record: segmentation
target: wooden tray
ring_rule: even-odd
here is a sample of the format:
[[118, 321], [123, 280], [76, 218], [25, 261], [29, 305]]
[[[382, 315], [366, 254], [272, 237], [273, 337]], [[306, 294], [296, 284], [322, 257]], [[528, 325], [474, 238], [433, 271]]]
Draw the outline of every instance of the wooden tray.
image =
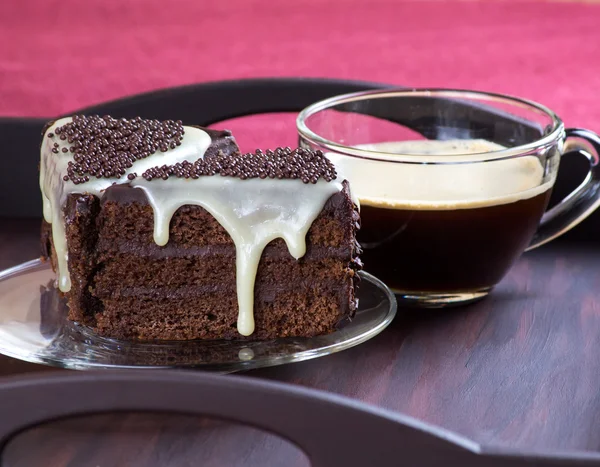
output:
[[[356, 348], [321, 359], [282, 367], [248, 372], [253, 376], [325, 390], [408, 415], [455, 432], [485, 445], [548, 453], [559, 451], [588, 451], [593, 458], [600, 447], [600, 249], [597, 236], [600, 231], [600, 213], [596, 213], [563, 238], [525, 255], [487, 300], [453, 311], [420, 311], [400, 310], [393, 324], [378, 337]], [[34, 215], [38, 213], [35, 165], [38, 157], [36, 148], [41, 122], [18, 122], [11, 120], [0, 121], [0, 142], [4, 152], [0, 158], [0, 270], [38, 255], [39, 219], [16, 218], [17, 214]], [[245, 87], [252, 92], [281, 83], [280, 101], [300, 88], [306, 92], [295, 102], [300, 106], [329, 95], [375, 86], [362, 83], [284, 80], [271, 83], [252, 81]], [[586, 163], [562, 166], [555, 194], [560, 197], [577, 182]], [[152, 106], [138, 107], [152, 116], [159, 94], [131, 100], [131, 108], [122, 100], [113, 109], [108, 103], [101, 111], [135, 116], [135, 105], [157, 99]], [[38, 371], [59, 371], [0, 357], [0, 376]], [[7, 175], [11, 157], [30, 158], [18, 175]], [[296, 109], [268, 106], [241, 94], [252, 111]], [[287, 465], [284, 454], [271, 444], [262, 444], [272, 450], [274, 465]], [[171, 94], [204, 92], [202, 86], [165, 92], [164, 97]], [[19, 133], [19, 138], [34, 138], [35, 143], [22, 141], [19, 146], [16, 136], [19, 128], [30, 128]], [[235, 444], [240, 453], [251, 447], [242, 439]], [[244, 88], [244, 83], [228, 83], [233, 88]], [[576, 465], [573, 459], [555, 465]], [[13, 203], [16, 196], [23, 196], [23, 203]], [[234, 116], [230, 113], [219, 118]]]

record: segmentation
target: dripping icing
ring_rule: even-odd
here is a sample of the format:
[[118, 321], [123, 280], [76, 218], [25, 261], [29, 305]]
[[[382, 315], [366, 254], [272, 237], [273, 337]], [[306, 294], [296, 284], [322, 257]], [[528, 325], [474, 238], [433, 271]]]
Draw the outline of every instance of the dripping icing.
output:
[[336, 181], [328, 182], [320, 180], [313, 186], [296, 179], [251, 179], [243, 180], [231, 177], [209, 176], [197, 180], [178, 178], [158, 181], [134, 180], [133, 185], [144, 190], [154, 212], [154, 240], [159, 245], [167, 245], [170, 219], [180, 206], [192, 204], [202, 206], [220, 223], [233, 239], [236, 250], [236, 278], [238, 305], [238, 331], [243, 335], [251, 335], [254, 330], [253, 306], [254, 302], [254, 287], [257, 269], [263, 251], [267, 244], [277, 238], [283, 238], [291, 255], [297, 260], [306, 253], [305, 236], [329, 197], [342, 189], [342, 184]]
[[[263, 250], [269, 242], [277, 238], [283, 238], [291, 255], [298, 260], [306, 252], [305, 236], [329, 197], [343, 189], [339, 178], [330, 182], [321, 179], [314, 185], [304, 183], [298, 179], [241, 179], [232, 177], [204, 176], [197, 179], [188, 179], [172, 177], [167, 180], [149, 181], [140, 176], [129, 182], [126, 176], [132, 173], [142, 174], [147, 168], [203, 158], [211, 142], [210, 136], [199, 128], [185, 127], [185, 134], [181, 145], [164, 153], [158, 152], [138, 161], [119, 179], [94, 179], [80, 185], [62, 179], [69, 161], [73, 161], [71, 152], [63, 153], [60, 149], [71, 147], [66, 141], [48, 138], [47, 134], [72, 121], [71, 117], [55, 121], [46, 131], [41, 146], [40, 182], [43, 199], [45, 220], [52, 225], [52, 235], [57, 257], [59, 290], [68, 292], [71, 286], [68, 268], [68, 253], [63, 208], [69, 194], [88, 193], [101, 197], [110, 185], [126, 183], [145, 192], [154, 213], [154, 241], [160, 246], [167, 245], [169, 238], [169, 227], [172, 216], [182, 205], [198, 205], [207, 210], [225, 229], [234, 241], [236, 252], [236, 280], [238, 304], [238, 331], [243, 335], [251, 335], [254, 330], [254, 287], [257, 269]], [[53, 143], [59, 143], [58, 154], [51, 153]]]

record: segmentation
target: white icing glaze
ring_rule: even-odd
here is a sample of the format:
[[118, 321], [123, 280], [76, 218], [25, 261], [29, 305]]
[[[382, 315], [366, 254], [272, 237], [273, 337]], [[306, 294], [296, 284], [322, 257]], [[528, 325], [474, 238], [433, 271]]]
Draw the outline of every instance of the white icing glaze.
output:
[[[44, 203], [44, 217], [52, 226], [52, 235], [58, 261], [59, 287], [64, 293], [70, 290], [65, 224], [63, 209], [68, 195], [72, 193], [88, 193], [101, 197], [106, 189], [115, 183], [130, 183], [133, 187], [144, 190], [154, 213], [154, 241], [161, 246], [167, 245], [169, 238], [169, 227], [172, 216], [182, 205], [199, 205], [208, 211], [227, 231], [234, 241], [236, 249], [236, 275], [239, 312], [238, 319], [238, 331], [243, 335], [251, 335], [254, 331], [254, 287], [257, 269], [264, 247], [275, 238], [283, 238], [292, 256], [297, 259], [303, 256], [306, 250], [305, 238], [308, 230], [330, 196], [343, 189], [340, 177], [330, 183], [320, 179], [315, 185], [305, 184], [299, 179], [253, 179], [243, 180], [231, 177], [205, 176], [195, 180], [172, 177], [167, 180], [146, 181], [141, 175], [129, 182], [126, 175], [134, 172], [140, 175], [149, 167], [174, 164], [185, 160], [194, 161], [202, 158], [211, 141], [210, 136], [198, 128], [186, 127], [182, 145], [165, 153], [158, 152], [138, 162], [120, 179], [94, 179], [79, 185], [63, 181], [68, 162], [72, 159], [72, 152], [63, 153], [61, 149], [70, 145], [56, 137], [48, 138], [46, 134], [72, 120], [67, 118], [57, 121], [48, 129], [42, 143], [40, 174], [40, 182]], [[59, 143], [59, 154], [52, 153], [53, 143]]]

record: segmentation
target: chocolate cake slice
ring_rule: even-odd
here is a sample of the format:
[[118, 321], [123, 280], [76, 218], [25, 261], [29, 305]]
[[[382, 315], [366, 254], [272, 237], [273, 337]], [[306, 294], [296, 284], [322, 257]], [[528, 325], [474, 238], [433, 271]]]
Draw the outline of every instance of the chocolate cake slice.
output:
[[231, 132], [184, 126], [180, 122], [76, 116], [51, 123], [44, 134], [41, 151], [40, 184], [44, 198], [43, 257], [49, 259], [58, 276], [58, 287], [67, 297], [70, 319], [93, 328], [99, 335], [122, 339], [151, 340], [228, 339], [267, 339], [290, 336], [313, 336], [331, 332], [344, 320], [352, 317], [356, 307], [355, 291], [360, 264], [355, 233], [359, 225], [358, 209], [352, 198], [347, 180], [339, 180], [333, 164], [319, 152], [287, 148], [241, 155]]

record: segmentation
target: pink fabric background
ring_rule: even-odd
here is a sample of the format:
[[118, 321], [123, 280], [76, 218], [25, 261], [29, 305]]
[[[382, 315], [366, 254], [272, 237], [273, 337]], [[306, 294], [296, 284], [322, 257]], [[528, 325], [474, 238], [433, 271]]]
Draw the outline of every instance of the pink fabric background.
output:
[[[211, 80], [273, 76], [309, 76], [372, 80], [412, 86], [460, 87], [508, 93], [540, 101], [557, 111], [570, 126], [583, 126], [600, 131], [600, 3], [564, 2], [541, 0], [485, 0], [473, 1], [431, 0], [400, 1], [386, 0], [231, 0], [4, 0], [0, 13], [0, 115], [50, 116], [111, 99], [165, 87]], [[256, 138], [250, 130], [268, 125], [275, 127], [275, 143], [293, 142], [293, 118], [264, 120], [231, 128], [245, 130], [245, 144]]]

